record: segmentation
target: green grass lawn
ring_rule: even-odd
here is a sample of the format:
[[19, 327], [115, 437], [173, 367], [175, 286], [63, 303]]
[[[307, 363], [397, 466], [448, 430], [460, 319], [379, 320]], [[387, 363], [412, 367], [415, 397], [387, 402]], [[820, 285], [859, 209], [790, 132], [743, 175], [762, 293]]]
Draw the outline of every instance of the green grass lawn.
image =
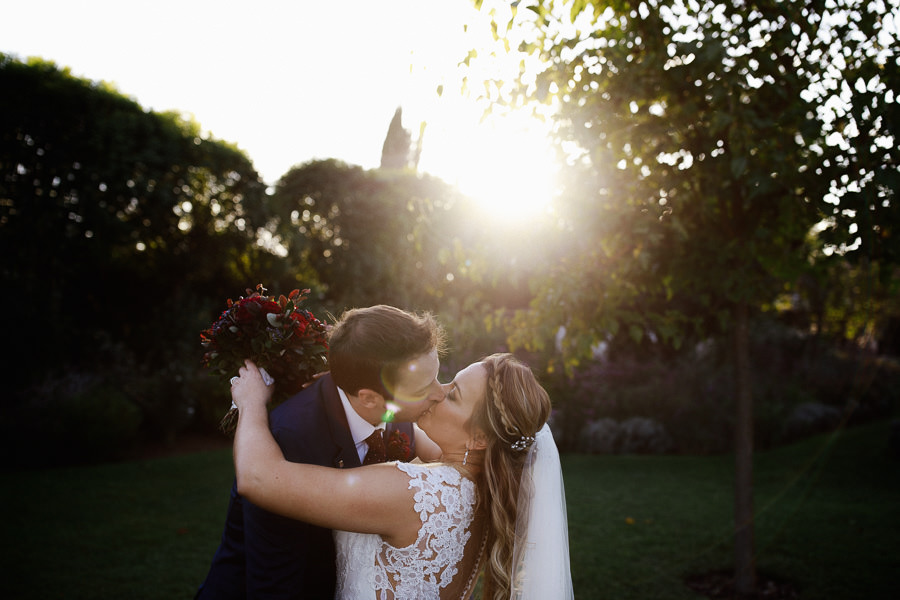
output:
[[[222, 450], [136, 462], [65, 469], [4, 474], [2, 587], [4, 599], [191, 599], [218, 543], [232, 478], [230, 451]], [[887, 455], [888, 423], [876, 423], [761, 454], [756, 459], [757, 565], [762, 572], [795, 582], [803, 599], [884, 599], [900, 597], [900, 461]], [[564, 460], [574, 584], [578, 599], [698, 599], [682, 582], [686, 574], [728, 568], [731, 559], [732, 465], [729, 457], [565, 456]]]

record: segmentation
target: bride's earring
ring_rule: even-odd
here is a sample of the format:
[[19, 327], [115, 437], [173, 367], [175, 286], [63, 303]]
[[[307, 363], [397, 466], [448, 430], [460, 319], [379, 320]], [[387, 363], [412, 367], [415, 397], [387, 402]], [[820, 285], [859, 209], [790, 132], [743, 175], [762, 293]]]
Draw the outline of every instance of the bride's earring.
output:
[[462, 464], [464, 467], [467, 463], [467, 459], [469, 454], [469, 448], [466, 448], [466, 450]]

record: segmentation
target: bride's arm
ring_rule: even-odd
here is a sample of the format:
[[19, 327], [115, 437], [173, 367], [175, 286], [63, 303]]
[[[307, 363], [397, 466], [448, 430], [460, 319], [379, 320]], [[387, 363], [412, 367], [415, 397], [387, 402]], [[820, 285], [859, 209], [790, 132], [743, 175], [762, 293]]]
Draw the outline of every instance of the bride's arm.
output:
[[272, 393], [263, 382], [256, 366], [249, 362], [240, 369], [240, 377], [232, 388], [232, 396], [239, 409], [239, 418], [234, 441], [234, 459], [238, 492], [255, 504], [271, 512], [328, 528], [367, 533], [378, 533], [389, 538], [404, 537], [410, 529], [417, 530], [420, 522], [414, 507], [413, 491], [409, 489], [407, 475], [392, 465], [383, 464], [345, 470], [294, 463], [285, 460], [280, 448], [270, 433], [266, 405]]

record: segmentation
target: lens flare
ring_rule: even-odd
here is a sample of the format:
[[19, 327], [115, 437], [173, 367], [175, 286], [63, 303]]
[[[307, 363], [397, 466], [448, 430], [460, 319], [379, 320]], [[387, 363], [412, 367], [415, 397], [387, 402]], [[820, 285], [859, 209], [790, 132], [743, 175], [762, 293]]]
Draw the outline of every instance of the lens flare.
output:
[[[389, 412], [392, 400], [394, 408], [393, 412], [398, 412], [401, 406], [412, 404], [419, 401], [421, 399], [410, 396], [401, 394], [396, 384], [389, 383], [385, 375], [386, 368], [382, 370], [380, 377], [383, 388], [388, 393], [388, 402]], [[405, 367], [410, 373], [414, 373], [419, 367], [415, 364], [409, 364]]]
[[392, 402], [388, 402], [386, 405], [386, 409], [385, 413], [381, 417], [382, 422], [388, 423], [392, 422], [395, 418], [396, 413], [399, 412], [400, 408], [398, 405]]

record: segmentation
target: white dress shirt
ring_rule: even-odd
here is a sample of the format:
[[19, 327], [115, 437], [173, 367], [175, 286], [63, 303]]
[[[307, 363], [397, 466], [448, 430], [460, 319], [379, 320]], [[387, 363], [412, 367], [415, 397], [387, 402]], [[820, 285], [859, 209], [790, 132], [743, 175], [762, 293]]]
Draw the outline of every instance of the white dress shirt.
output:
[[347, 419], [351, 435], [356, 447], [361, 464], [368, 450], [368, 445], [365, 440], [377, 429], [381, 429], [383, 434], [386, 424], [382, 422], [376, 427], [361, 417], [355, 410], [351, 404], [347, 395], [340, 387], [337, 388], [340, 396]]

